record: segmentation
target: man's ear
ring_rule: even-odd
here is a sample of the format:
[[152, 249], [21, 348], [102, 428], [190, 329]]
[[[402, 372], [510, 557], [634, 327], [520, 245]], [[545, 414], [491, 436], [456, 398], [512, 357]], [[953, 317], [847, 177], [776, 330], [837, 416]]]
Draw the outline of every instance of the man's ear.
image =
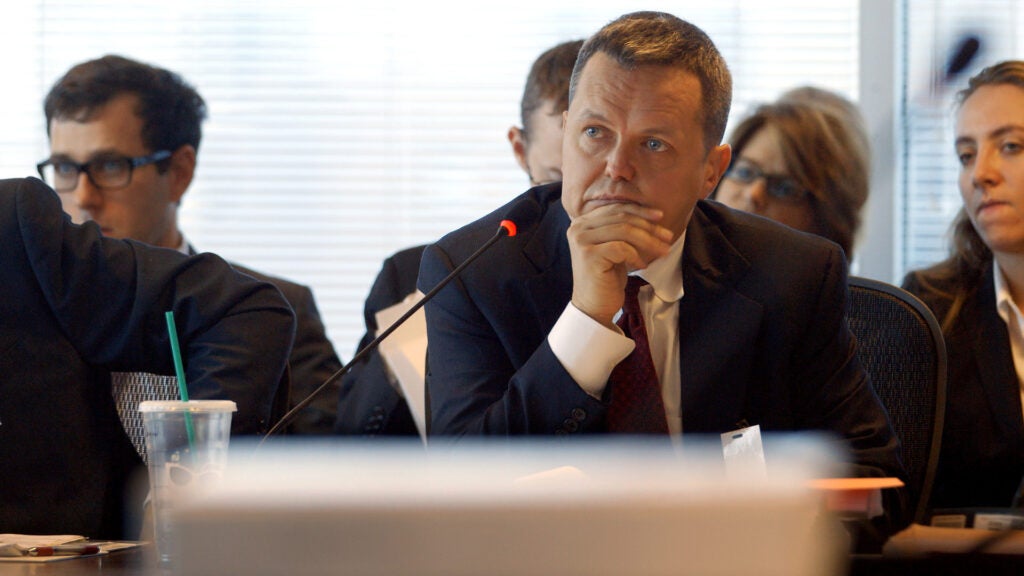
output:
[[526, 159], [526, 147], [525, 138], [522, 129], [513, 125], [508, 131], [508, 139], [512, 147], [513, 153], [518, 164], [525, 173], [529, 176], [529, 168]]
[[732, 153], [730, 145], [726, 144], [722, 144], [711, 149], [707, 155], [704, 169], [705, 169], [702, 198], [706, 198], [714, 191], [723, 175], [730, 165]]
[[171, 194], [171, 200], [179, 204], [182, 197], [190, 185], [194, 175], [197, 157], [195, 148], [189, 144], [185, 144], [178, 148], [172, 155], [170, 159], [170, 165], [168, 172], [170, 178]]

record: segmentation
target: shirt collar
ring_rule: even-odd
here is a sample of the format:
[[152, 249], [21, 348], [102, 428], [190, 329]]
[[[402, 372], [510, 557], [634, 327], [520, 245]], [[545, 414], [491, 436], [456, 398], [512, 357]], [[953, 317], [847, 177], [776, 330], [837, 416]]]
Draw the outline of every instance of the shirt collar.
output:
[[683, 294], [682, 263], [682, 255], [685, 242], [686, 231], [685, 229], [678, 239], [672, 245], [668, 254], [650, 263], [647, 268], [632, 273], [638, 275], [650, 284], [658, 298], [665, 302], [674, 302], [682, 298]]
[[998, 313], [1004, 322], [1010, 323], [1010, 314], [1012, 313], [1019, 319], [1020, 313], [1010, 294], [1009, 289], [1004, 276], [998, 264], [997, 260], [993, 258], [993, 264], [994, 270], [993, 274], [995, 295]]

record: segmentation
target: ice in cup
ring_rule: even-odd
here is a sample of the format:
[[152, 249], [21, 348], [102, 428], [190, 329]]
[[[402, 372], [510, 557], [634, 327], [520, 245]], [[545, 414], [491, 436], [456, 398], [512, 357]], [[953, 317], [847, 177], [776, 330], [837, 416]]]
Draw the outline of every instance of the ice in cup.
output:
[[138, 406], [143, 418], [147, 451], [154, 538], [159, 562], [164, 565], [172, 561], [174, 546], [174, 525], [171, 511], [177, 502], [197, 489], [218, 481], [222, 477], [227, 461], [232, 413], [237, 410], [235, 402], [220, 400], [192, 400], [188, 401], [144, 401]]

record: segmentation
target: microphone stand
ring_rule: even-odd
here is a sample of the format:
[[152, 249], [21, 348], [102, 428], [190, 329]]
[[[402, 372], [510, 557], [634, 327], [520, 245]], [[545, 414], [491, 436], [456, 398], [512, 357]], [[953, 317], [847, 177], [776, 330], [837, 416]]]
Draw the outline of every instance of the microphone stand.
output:
[[514, 222], [506, 219], [501, 222], [499, 228], [493, 236], [451, 272], [413, 306], [371, 342], [357, 352], [353, 358], [329, 377], [315, 390], [289, 410], [263, 437], [256, 447], [262, 446], [268, 438], [277, 433], [285, 426], [293, 421], [299, 411], [306, 407], [321, 393], [379, 346], [382, 341], [390, 335], [421, 308], [443, 288], [454, 279], [468, 266], [500, 239], [506, 236], [511, 237], [516, 235], [516, 226]]

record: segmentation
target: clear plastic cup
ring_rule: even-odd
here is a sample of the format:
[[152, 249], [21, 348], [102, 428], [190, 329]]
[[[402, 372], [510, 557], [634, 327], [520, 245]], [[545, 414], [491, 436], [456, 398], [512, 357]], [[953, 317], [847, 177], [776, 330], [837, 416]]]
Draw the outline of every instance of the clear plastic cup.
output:
[[143, 418], [146, 446], [149, 458], [148, 466], [153, 523], [153, 537], [155, 541], [158, 561], [163, 565], [172, 562], [175, 548], [173, 510], [176, 503], [198, 489], [219, 481], [223, 474], [227, 461], [232, 413], [237, 410], [235, 402], [220, 400], [193, 400], [189, 401], [144, 401], [138, 406]]

